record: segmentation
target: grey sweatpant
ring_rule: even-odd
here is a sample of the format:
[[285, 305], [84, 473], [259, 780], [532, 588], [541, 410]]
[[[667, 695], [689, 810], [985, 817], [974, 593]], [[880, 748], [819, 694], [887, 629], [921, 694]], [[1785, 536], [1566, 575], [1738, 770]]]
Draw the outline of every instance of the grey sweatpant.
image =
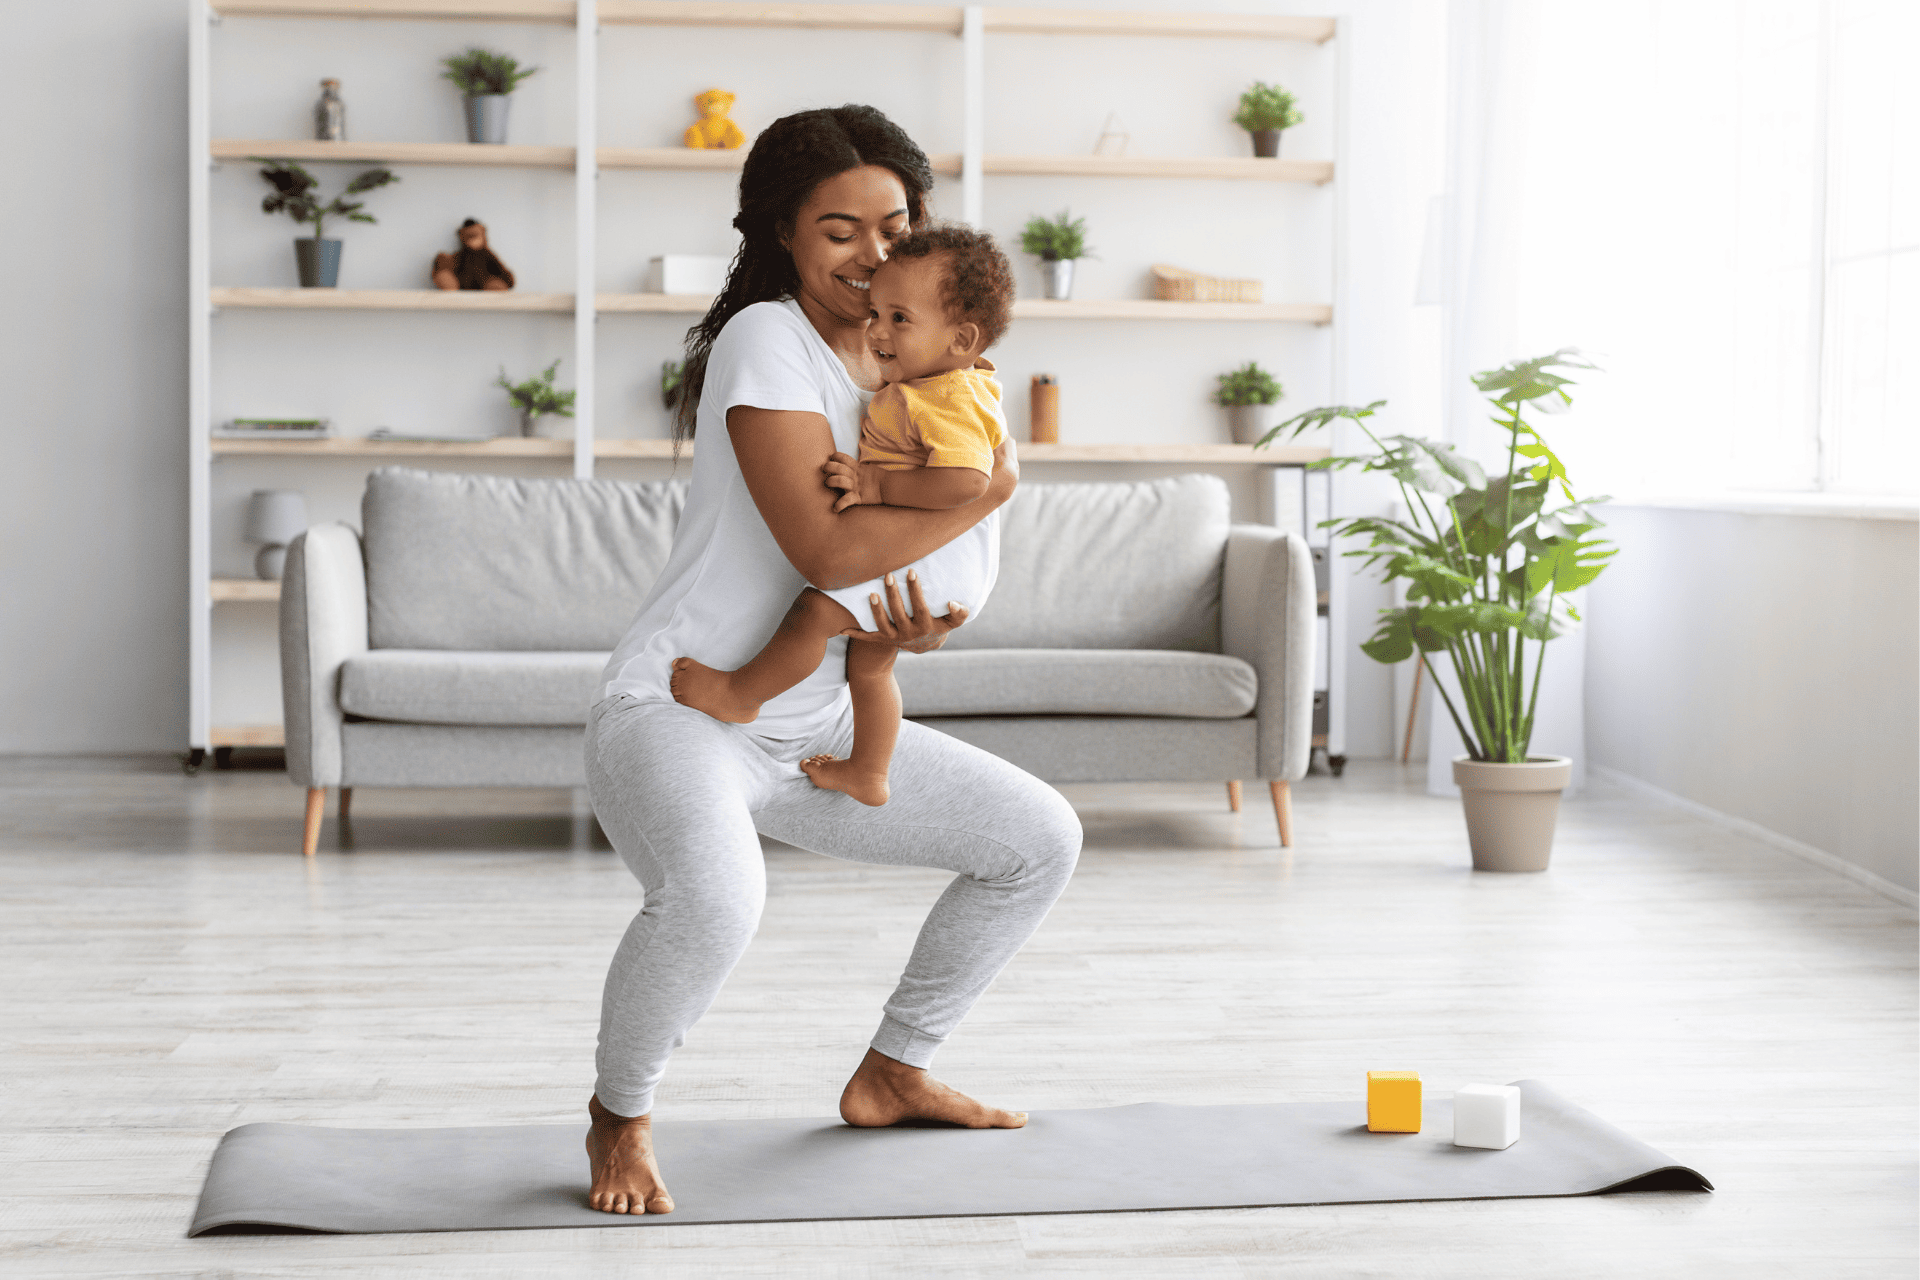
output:
[[903, 723], [892, 762], [890, 803], [877, 809], [813, 785], [796, 762], [820, 751], [847, 757], [853, 736], [850, 713], [809, 741], [771, 752], [760, 739], [690, 708], [618, 695], [596, 705], [589, 717], [586, 757], [590, 794], [600, 824], [644, 890], [645, 900], [614, 955], [605, 987], [595, 1086], [600, 1103], [619, 1116], [648, 1115], [669, 1055], [714, 999], [757, 929], [765, 897], [764, 862], [756, 831], [813, 852], [862, 863], [943, 868], [958, 875], [933, 906], [872, 1043], [875, 1050], [909, 1065], [925, 1067], [981, 994], [1040, 924], [1072, 873], [1082, 838], [1077, 816], [1055, 790], [997, 757], [912, 722]]

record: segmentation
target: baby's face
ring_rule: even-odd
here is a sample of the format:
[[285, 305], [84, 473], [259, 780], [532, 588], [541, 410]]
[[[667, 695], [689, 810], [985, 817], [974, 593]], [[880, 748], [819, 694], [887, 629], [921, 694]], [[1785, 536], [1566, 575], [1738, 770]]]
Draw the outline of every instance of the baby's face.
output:
[[871, 320], [866, 331], [867, 342], [888, 382], [901, 382], [970, 366], [973, 358], [968, 345], [974, 327], [957, 325], [949, 315], [942, 296], [945, 265], [938, 253], [922, 257], [887, 260], [872, 276], [870, 291]]

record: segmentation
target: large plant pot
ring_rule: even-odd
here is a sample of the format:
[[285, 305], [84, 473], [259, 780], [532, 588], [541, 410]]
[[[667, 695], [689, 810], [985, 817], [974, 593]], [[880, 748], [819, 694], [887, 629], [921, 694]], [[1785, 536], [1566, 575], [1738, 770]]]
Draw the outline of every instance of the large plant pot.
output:
[[1283, 131], [1279, 129], [1250, 130], [1255, 158], [1277, 158], [1279, 154], [1281, 136]]
[[507, 139], [510, 96], [503, 94], [470, 95], [464, 99], [467, 130], [469, 143], [503, 145]]
[[343, 241], [330, 239], [296, 238], [294, 242], [299, 283], [302, 288], [336, 288]]
[[1254, 404], [1226, 406], [1232, 439], [1235, 444], [1249, 445], [1256, 444], [1271, 428], [1273, 405]]
[[1069, 300], [1072, 288], [1075, 260], [1071, 259], [1053, 260], [1044, 260], [1040, 263], [1043, 275], [1044, 297], [1050, 300]]
[[1571, 780], [1571, 759], [1557, 756], [1530, 757], [1526, 762], [1510, 764], [1475, 761], [1464, 755], [1452, 760], [1453, 779], [1460, 788], [1475, 871], [1538, 872], [1548, 868], [1561, 793]]

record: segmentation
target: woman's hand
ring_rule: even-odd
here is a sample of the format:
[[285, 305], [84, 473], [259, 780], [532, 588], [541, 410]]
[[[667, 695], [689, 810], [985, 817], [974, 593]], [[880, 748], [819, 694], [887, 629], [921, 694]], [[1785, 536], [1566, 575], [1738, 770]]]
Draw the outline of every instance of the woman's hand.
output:
[[839, 633], [855, 640], [890, 644], [908, 652], [925, 653], [941, 648], [952, 630], [965, 623], [970, 611], [956, 602], [948, 602], [949, 613], [944, 617], [931, 617], [917, 574], [909, 569], [907, 576], [908, 593], [912, 608], [910, 617], [902, 599], [896, 575], [888, 574], [884, 578], [886, 598], [884, 603], [879, 595], [869, 595], [878, 628], [869, 632], [850, 628]]
[[860, 463], [854, 458], [840, 452], [833, 452], [822, 468], [825, 486], [842, 492], [832, 508], [836, 514], [854, 505], [884, 505], [884, 500], [881, 491], [881, 482], [886, 470], [877, 463]]

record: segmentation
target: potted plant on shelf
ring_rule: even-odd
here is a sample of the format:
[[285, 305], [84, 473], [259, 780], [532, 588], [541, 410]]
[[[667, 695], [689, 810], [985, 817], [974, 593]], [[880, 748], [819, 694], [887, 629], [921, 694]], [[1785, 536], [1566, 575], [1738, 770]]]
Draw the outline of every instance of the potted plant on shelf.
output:
[[1071, 297], [1074, 265], [1079, 258], [1090, 256], [1086, 244], [1086, 225], [1084, 219], [1072, 219], [1068, 209], [1052, 220], [1037, 216], [1029, 219], [1022, 232], [1021, 250], [1041, 258], [1045, 298], [1053, 300], [1065, 300]]
[[1256, 362], [1250, 360], [1246, 365], [1217, 377], [1218, 387], [1214, 394], [1215, 402], [1227, 409], [1232, 441], [1238, 444], [1255, 444], [1267, 436], [1272, 407], [1283, 395], [1282, 385]]
[[509, 382], [503, 366], [495, 385], [505, 390], [518, 413], [521, 437], [534, 437], [541, 434], [543, 419], [551, 416], [572, 418], [576, 394], [574, 390], [560, 391], [555, 388], [554, 381], [561, 360], [557, 359], [541, 373], [518, 383]]
[[1294, 96], [1278, 86], [1256, 81], [1241, 97], [1232, 122], [1251, 133], [1255, 156], [1261, 158], [1276, 158], [1279, 153], [1281, 131], [1301, 123], [1303, 116], [1296, 106]]
[[510, 96], [521, 81], [537, 73], [538, 67], [521, 68], [514, 57], [475, 46], [444, 59], [442, 77], [453, 83], [464, 96], [468, 142], [475, 144], [505, 144], [507, 136]]
[[1492, 400], [1494, 422], [1508, 433], [1504, 470], [1491, 477], [1448, 444], [1404, 435], [1378, 436], [1365, 422], [1384, 404], [1322, 407], [1276, 426], [1260, 444], [1345, 418], [1357, 424], [1375, 447], [1369, 454], [1330, 458], [1313, 466], [1384, 472], [1398, 482], [1408, 520], [1366, 517], [1322, 522], [1339, 536], [1370, 538], [1367, 548], [1348, 552], [1406, 587], [1406, 605], [1381, 611], [1380, 627], [1361, 649], [1378, 662], [1393, 664], [1415, 655], [1433, 675], [1431, 654], [1446, 653], [1457, 682], [1459, 703], [1434, 681], [1469, 753], [1453, 760], [1454, 779], [1460, 785], [1475, 870], [1539, 871], [1548, 865], [1559, 798], [1572, 773], [1569, 758], [1528, 754], [1547, 643], [1562, 632], [1562, 619], [1580, 620], [1567, 595], [1598, 578], [1617, 548], [1588, 534], [1603, 524], [1590, 510], [1605, 498], [1576, 498], [1564, 465], [1525, 415], [1561, 411], [1571, 404], [1570, 379], [1551, 370], [1595, 368], [1570, 348], [1473, 376], [1476, 386]]
[[297, 223], [313, 225], [313, 237], [294, 239], [300, 287], [336, 288], [343, 242], [323, 238], [324, 219], [337, 216], [353, 222], [376, 223], [376, 218], [363, 212], [363, 202], [348, 199], [399, 181], [399, 177], [383, 167], [366, 170], [349, 182], [342, 194], [324, 205], [316, 193], [318, 180], [296, 161], [253, 157], [264, 166], [259, 175], [274, 189], [262, 200], [262, 211], [268, 214], [285, 213]]

